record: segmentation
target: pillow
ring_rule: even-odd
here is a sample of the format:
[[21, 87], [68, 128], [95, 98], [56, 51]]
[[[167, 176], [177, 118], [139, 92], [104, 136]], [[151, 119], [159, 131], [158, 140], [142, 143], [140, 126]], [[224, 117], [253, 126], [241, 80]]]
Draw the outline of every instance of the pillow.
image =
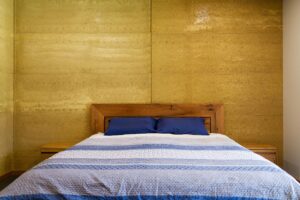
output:
[[158, 120], [157, 127], [157, 132], [160, 133], [164, 133], [183, 134], [202, 135], [209, 135], [208, 132], [205, 127], [205, 121], [203, 118], [195, 117], [189, 117], [177, 118], [173, 117], [169, 118], [165, 117], [167, 118], [161, 118]]
[[115, 135], [129, 134], [146, 133], [153, 133], [157, 131], [155, 129], [156, 121], [154, 118], [148, 117], [117, 117], [111, 119], [109, 125], [108, 129], [106, 130], [105, 135], [110, 135], [108, 136]]

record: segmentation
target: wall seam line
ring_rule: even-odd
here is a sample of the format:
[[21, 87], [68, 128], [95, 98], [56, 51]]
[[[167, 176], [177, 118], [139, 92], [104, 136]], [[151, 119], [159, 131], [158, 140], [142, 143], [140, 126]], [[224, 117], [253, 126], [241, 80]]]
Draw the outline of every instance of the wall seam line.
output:
[[12, 170], [13, 172], [16, 168], [15, 167], [15, 137], [16, 133], [15, 128], [16, 120], [15, 115], [16, 117], [15, 111], [16, 113], [16, 107], [15, 103], [16, 95], [16, 80], [17, 82], [16, 73], [16, 35], [16, 8], [17, 0], [14, 0], [13, 3], [13, 37], [12, 35], [13, 39], [13, 137], [12, 147], [13, 151], [12, 166]]
[[150, 103], [153, 103], [153, 65], [152, 67], [153, 61], [153, 50], [152, 46], [153, 48], [152, 32], [152, 2], [153, 4], [152, 0], [148, 0], [150, 1]]

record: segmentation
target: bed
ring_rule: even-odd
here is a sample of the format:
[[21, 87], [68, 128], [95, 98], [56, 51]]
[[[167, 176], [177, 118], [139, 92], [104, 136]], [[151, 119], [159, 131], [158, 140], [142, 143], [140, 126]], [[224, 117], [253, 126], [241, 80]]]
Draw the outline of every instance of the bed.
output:
[[[91, 124], [93, 135], [65, 151], [59, 153], [44, 161], [25, 173], [0, 193], [0, 200], [8, 199], [82, 199], [86, 200], [101, 199], [123, 200], [128, 199], [158, 199], [162, 200], [171, 199], [216, 199], [225, 200], [230, 199], [239, 200], [300, 199], [300, 186], [298, 182], [279, 167], [260, 156], [248, 150], [231, 139], [224, 134], [224, 115], [223, 106], [218, 104], [206, 105], [160, 105], [150, 104], [144, 105], [140, 104], [128, 105], [123, 104], [113, 105], [98, 104], [92, 106]], [[161, 134], [154, 133], [113, 136], [105, 136], [101, 133], [107, 129], [110, 119], [118, 116], [151, 116], [159, 118], [163, 116], [184, 117], [203, 117], [208, 131], [212, 134], [208, 136]]]

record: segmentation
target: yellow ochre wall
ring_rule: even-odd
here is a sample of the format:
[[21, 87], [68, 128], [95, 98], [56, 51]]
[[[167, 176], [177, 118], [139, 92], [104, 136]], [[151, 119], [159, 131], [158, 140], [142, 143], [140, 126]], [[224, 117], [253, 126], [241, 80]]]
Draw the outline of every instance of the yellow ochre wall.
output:
[[89, 104], [95, 103], [225, 103], [226, 134], [241, 142], [257, 142], [275, 144], [280, 150], [280, 160], [282, 151], [282, 6], [281, 0], [151, 0], [16, 0], [16, 33], [15, 37], [16, 53], [15, 106], [15, 165], [17, 169], [25, 169], [40, 161], [39, 146], [49, 142], [78, 141], [89, 135]]
[[12, 170], [13, 148], [13, 70], [14, 72], [13, 63], [13, 29], [13, 1], [9, 0], [0, 0], [0, 176]]
[[225, 106], [225, 133], [239, 142], [252, 142], [272, 144], [279, 148], [280, 163], [282, 163], [283, 114], [282, 107], [283, 102], [282, 89], [282, 0], [153, 0], [152, 15], [152, 95], [153, 103], [163, 103], [172, 102], [176, 103], [189, 102], [193, 103], [206, 102], [222, 102]]
[[151, 99], [151, 63], [150, 2], [143, 0], [16, 0], [16, 55], [15, 118], [15, 165], [19, 169], [25, 169], [38, 162], [40, 158], [39, 149], [40, 145], [50, 142], [73, 141], [79, 141], [90, 134], [89, 125], [89, 105], [94, 102], [113, 103], [149, 103]]

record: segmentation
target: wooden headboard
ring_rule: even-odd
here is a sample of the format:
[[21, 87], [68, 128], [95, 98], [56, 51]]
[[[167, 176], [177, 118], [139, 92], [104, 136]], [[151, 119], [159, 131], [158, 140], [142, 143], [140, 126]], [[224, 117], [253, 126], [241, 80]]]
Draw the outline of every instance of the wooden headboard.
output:
[[158, 118], [163, 116], [176, 117], [201, 117], [205, 119], [205, 124], [208, 131], [218, 133], [224, 133], [224, 110], [223, 105], [219, 104], [92, 104], [91, 109], [91, 123], [92, 133], [104, 132], [108, 126], [109, 120], [114, 117], [134, 117], [149, 116]]

